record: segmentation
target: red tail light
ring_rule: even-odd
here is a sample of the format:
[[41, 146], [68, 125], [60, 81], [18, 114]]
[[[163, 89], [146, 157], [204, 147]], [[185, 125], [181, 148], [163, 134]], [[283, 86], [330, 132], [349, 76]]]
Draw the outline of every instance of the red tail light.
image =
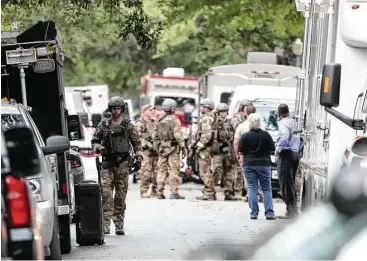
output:
[[68, 188], [67, 184], [63, 184], [62, 186], [62, 190], [65, 195], [69, 194], [68, 193]]
[[7, 197], [9, 209], [10, 221], [13, 227], [27, 226], [31, 225], [31, 212], [29, 199], [28, 195], [27, 184], [24, 178], [20, 178], [18, 179], [12, 176], [7, 176], [5, 180], [7, 188]]
[[79, 148], [79, 154], [83, 157], [96, 157], [101, 155], [96, 153], [95, 153], [92, 148]]

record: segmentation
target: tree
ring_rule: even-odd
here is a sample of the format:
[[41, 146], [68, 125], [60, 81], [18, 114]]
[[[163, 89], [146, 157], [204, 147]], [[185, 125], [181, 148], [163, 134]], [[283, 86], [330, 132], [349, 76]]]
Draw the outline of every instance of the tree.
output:
[[[161, 29], [161, 25], [160, 21], [152, 22], [143, 10], [143, 4], [141, 0], [53, 0], [6, 0], [2, 2], [2, 15], [7, 17], [2, 25], [2, 31], [10, 28], [15, 21], [18, 29], [23, 29], [28, 25], [27, 21], [31, 14], [42, 14], [47, 17], [51, 17], [56, 13], [62, 13], [67, 20], [61, 22], [68, 24], [74, 24], [78, 22], [79, 15], [84, 11], [88, 11], [95, 8], [103, 8], [109, 11], [109, 18], [119, 26], [120, 31], [119, 36], [126, 40], [131, 33], [141, 47], [149, 49], [153, 47], [159, 36]], [[25, 11], [19, 14], [19, 10]]]
[[182, 44], [182, 42], [195, 40], [198, 42], [197, 57], [205, 57], [203, 61], [210, 61], [213, 56], [215, 61], [214, 65], [229, 63], [244, 62], [246, 53], [250, 50], [257, 51], [274, 51], [275, 46], [284, 48], [287, 56], [292, 56], [291, 51], [291, 44], [295, 38], [302, 36], [303, 28], [303, 20], [301, 14], [297, 12], [293, 1], [289, 0], [225, 0], [213, 0], [209, 1], [201, 0], [159, 0], [160, 4], [165, 7], [162, 12], [166, 18], [165, 23], [165, 31], [163, 38], [164, 40], [167, 32], [173, 33], [172, 28], [178, 29], [179, 38], [169, 35], [168, 39], [176, 39], [173, 41], [161, 41], [158, 47], [159, 54], [163, 54], [168, 49]]
[[[26, 0], [19, 4], [6, 4], [2, 11], [7, 17], [2, 27], [16, 27], [20, 31], [28, 27], [34, 21], [46, 18], [54, 20], [60, 30], [65, 54], [65, 77], [67, 86], [95, 84], [108, 84], [112, 90], [121, 92], [127, 89], [134, 89], [138, 87], [140, 74], [143, 74], [142, 68], [150, 61], [158, 35], [160, 31], [159, 25], [149, 25], [148, 17], [142, 10], [141, 5], [136, 8], [142, 17], [136, 22], [128, 21], [130, 9], [135, 7], [123, 6], [119, 9], [114, 5], [112, 10], [101, 3], [96, 3], [85, 6], [76, 5], [74, 1], [68, 0], [50, 1]], [[138, 21], [143, 27], [137, 26]], [[155, 27], [158, 31], [153, 31]]]

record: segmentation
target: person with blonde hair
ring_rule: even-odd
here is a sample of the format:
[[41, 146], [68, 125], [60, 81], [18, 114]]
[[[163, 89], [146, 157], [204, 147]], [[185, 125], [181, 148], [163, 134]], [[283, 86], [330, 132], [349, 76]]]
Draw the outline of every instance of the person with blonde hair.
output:
[[273, 220], [277, 218], [274, 213], [272, 199], [271, 176], [271, 152], [275, 150], [275, 146], [272, 137], [268, 132], [261, 129], [261, 116], [257, 112], [249, 115], [248, 119], [249, 131], [242, 135], [239, 144], [239, 150], [242, 160], [242, 166], [248, 185], [248, 200], [251, 210], [250, 219], [257, 219], [259, 211], [257, 192], [258, 190], [258, 183], [259, 181], [263, 192], [265, 212], [266, 220]]

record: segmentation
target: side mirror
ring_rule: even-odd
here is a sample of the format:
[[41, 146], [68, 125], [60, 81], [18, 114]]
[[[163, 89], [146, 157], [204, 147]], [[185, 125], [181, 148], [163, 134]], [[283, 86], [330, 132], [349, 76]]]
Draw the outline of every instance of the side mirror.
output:
[[40, 171], [40, 161], [38, 151], [34, 139], [32, 132], [29, 128], [25, 127], [16, 127], [8, 130], [4, 132], [4, 137], [6, 144], [7, 149], [11, 168], [13, 173], [20, 176], [30, 176], [38, 174]]
[[75, 140], [79, 140], [84, 138], [84, 135], [81, 128], [81, 123], [78, 115], [70, 115], [67, 117], [68, 129], [68, 133], [69, 139], [70, 141]]
[[340, 94], [341, 68], [341, 64], [333, 63], [335, 64], [325, 64], [323, 68], [322, 80], [320, 92], [320, 103], [322, 106], [329, 107], [338, 107], [339, 104]]
[[41, 148], [45, 156], [46, 155], [57, 153], [61, 153], [65, 151], [70, 149], [70, 143], [68, 139], [63, 136], [56, 135], [50, 137], [46, 140], [46, 144], [47, 146]]
[[100, 114], [92, 114], [92, 127], [95, 127], [93, 128], [97, 127], [97, 125], [101, 122], [102, 118], [102, 115]]

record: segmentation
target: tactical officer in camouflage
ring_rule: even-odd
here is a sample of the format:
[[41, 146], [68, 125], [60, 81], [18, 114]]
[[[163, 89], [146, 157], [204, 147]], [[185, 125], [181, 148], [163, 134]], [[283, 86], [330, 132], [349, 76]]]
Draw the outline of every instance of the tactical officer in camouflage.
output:
[[179, 175], [180, 169], [180, 154], [181, 150], [186, 155], [186, 150], [181, 128], [181, 122], [178, 117], [174, 114], [177, 104], [175, 100], [171, 99], [165, 99], [162, 104], [162, 109], [164, 114], [159, 115], [153, 128], [152, 134], [153, 144], [155, 149], [158, 153], [158, 172], [157, 183], [158, 189], [157, 193], [158, 199], [165, 199], [164, 191], [165, 183], [167, 176], [171, 193], [170, 199], [186, 199], [178, 193], [180, 179]]
[[[157, 196], [157, 177], [158, 169], [157, 165], [158, 159], [158, 154], [153, 145], [152, 134], [153, 129], [155, 123], [153, 119], [153, 111], [154, 107], [151, 105], [144, 105], [141, 109], [141, 117], [136, 122], [136, 126], [141, 140], [142, 146], [144, 153], [144, 158], [140, 172], [141, 174], [141, 179], [140, 192], [142, 198], [148, 198], [152, 197]], [[152, 190], [150, 196], [148, 193], [149, 187], [152, 183]]]
[[212, 164], [213, 150], [214, 145], [218, 145], [217, 140], [215, 140], [213, 133], [213, 126], [216, 120], [216, 116], [213, 112], [214, 108], [214, 102], [207, 98], [200, 100], [200, 109], [203, 115], [203, 117], [199, 124], [199, 134], [198, 139], [195, 143], [195, 150], [199, 157], [199, 166], [200, 176], [204, 184], [203, 196], [196, 197], [199, 200], [216, 200], [216, 196], [215, 183], [214, 176], [212, 170]]
[[[244, 179], [241, 167], [237, 160], [235, 164], [235, 170], [236, 168], [235, 174], [233, 188], [234, 186], [234, 191], [236, 199], [242, 199], [242, 195], [243, 196], [247, 193], [244, 188]], [[239, 124], [245, 121], [246, 119], [246, 109], [248, 105], [252, 105], [252, 102], [244, 99], [240, 101], [238, 112], [234, 114], [231, 120], [231, 124], [234, 130], [236, 130]], [[235, 143], [234, 146], [235, 148]]]
[[[234, 171], [233, 162], [237, 160], [233, 151], [232, 147], [232, 143], [234, 132], [229, 119], [227, 119], [229, 109], [227, 104], [223, 103], [219, 103], [216, 109], [218, 114], [216, 118], [216, 122], [213, 124], [216, 125], [217, 124], [219, 135], [222, 140], [219, 153], [213, 152], [212, 165], [212, 169], [214, 177], [215, 183], [216, 185], [220, 179], [224, 186], [225, 200], [235, 200], [235, 197], [233, 195], [233, 187]], [[222, 135], [222, 130], [224, 132]]]
[[[120, 96], [113, 96], [108, 103], [108, 109], [111, 113], [111, 118], [102, 120], [97, 126], [95, 132], [91, 141], [94, 152], [102, 154], [102, 164], [100, 173], [103, 193], [104, 227], [105, 234], [110, 234], [110, 219], [114, 221], [116, 229], [116, 235], [124, 235], [124, 221], [126, 206], [126, 198], [128, 187], [130, 152], [130, 144], [132, 145], [136, 154], [136, 159], [137, 165], [135, 169], [138, 170], [143, 159], [143, 154], [141, 146], [141, 142], [135, 126], [127, 119], [122, 116], [125, 108], [125, 102]], [[113, 191], [115, 188], [115, 197], [113, 200]]]

